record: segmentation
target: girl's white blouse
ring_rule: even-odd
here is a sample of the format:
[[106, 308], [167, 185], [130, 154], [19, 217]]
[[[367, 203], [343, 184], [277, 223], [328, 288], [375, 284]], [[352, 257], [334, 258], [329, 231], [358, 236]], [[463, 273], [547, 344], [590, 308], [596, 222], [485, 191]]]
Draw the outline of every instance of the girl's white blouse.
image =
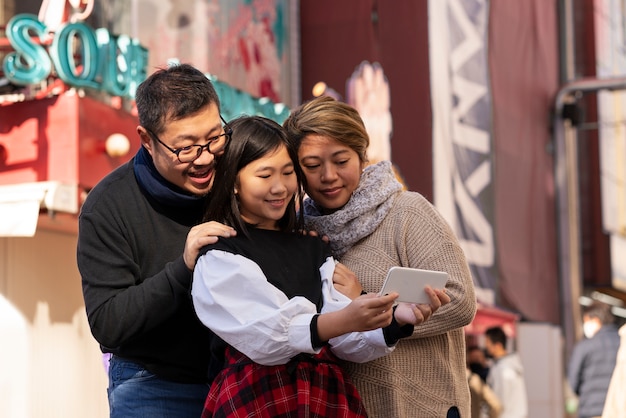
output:
[[[311, 339], [310, 324], [313, 316], [317, 314], [316, 306], [306, 298], [299, 296], [290, 299], [281, 291], [269, 282], [258, 265], [246, 257], [219, 250], [211, 250], [199, 258], [193, 273], [192, 297], [196, 314], [203, 323], [226, 342], [259, 364], [268, 365], [284, 364], [299, 353], [317, 354], [321, 349], [313, 349]], [[370, 361], [388, 354], [394, 350], [395, 346], [387, 346], [381, 328], [371, 331], [349, 333], [329, 340], [330, 347], [334, 354], [341, 359], [360, 363]], [[320, 268], [322, 283], [323, 304], [322, 313], [340, 310], [351, 302], [349, 298], [337, 291], [332, 284], [335, 261], [330, 256]]]

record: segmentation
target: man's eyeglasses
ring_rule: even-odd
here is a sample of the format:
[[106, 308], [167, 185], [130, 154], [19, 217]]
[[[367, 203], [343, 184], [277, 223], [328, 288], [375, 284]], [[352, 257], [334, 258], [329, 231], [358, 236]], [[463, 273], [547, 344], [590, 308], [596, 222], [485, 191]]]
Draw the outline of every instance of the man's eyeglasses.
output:
[[208, 143], [204, 145], [192, 145], [176, 149], [172, 148], [166, 144], [154, 133], [150, 129], [145, 128], [149, 135], [170, 151], [175, 154], [181, 163], [189, 163], [194, 161], [199, 158], [205, 149], [210, 153], [214, 155], [223, 150], [227, 143], [230, 139], [232, 134], [232, 129], [226, 122], [220, 114], [220, 118], [224, 124], [224, 133], [210, 138], [208, 139]]

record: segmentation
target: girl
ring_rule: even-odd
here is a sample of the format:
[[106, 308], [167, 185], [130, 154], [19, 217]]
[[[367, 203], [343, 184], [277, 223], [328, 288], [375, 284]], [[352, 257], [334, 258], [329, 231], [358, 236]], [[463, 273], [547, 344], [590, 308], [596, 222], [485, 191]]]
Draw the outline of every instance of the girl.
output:
[[301, 178], [295, 150], [291, 147], [281, 126], [266, 118], [253, 116], [239, 118], [231, 123], [232, 138], [216, 168], [215, 185], [205, 217], [235, 227], [237, 235], [208, 246], [201, 251], [194, 270], [192, 297], [197, 314], [201, 321], [227, 343], [225, 367], [213, 381], [202, 417], [362, 417], [366, 415], [358, 393], [337, 364], [335, 356], [358, 362], [369, 361], [391, 352], [404, 324], [393, 319], [395, 293], [384, 296], [364, 295], [351, 300], [336, 291], [331, 282], [335, 263], [322, 239], [301, 234], [302, 220], [296, 213], [297, 199], [301, 201]]

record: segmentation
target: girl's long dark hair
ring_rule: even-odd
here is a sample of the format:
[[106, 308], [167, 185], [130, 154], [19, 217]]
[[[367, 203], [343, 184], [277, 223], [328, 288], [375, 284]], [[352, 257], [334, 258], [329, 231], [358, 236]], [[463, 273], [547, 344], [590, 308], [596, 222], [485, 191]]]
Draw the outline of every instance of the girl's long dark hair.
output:
[[299, 164], [295, 148], [288, 139], [285, 131], [282, 126], [270, 119], [259, 116], [242, 116], [227, 124], [232, 128], [232, 136], [224, 151], [223, 155], [217, 161], [213, 186], [209, 196], [209, 201], [204, 216], [204, 221], [216, 221], [226, 224], [247, 235], [246, 225], [241, 217], [238, 201], [234, 192], [238, 174], [242, 168], [254, 161], [268, 154], [277, 150], [282, 146], [286, 148], [293, 163], [297, 179], [297, 192], [288, 204], [285, 214], [278, 222], [278, 226], [281, 231], [303, 231], [303, 219], [302, 210], [297, 213], [297, 209], [302, 207], [303, 194], [302, 181], [303, 176]]

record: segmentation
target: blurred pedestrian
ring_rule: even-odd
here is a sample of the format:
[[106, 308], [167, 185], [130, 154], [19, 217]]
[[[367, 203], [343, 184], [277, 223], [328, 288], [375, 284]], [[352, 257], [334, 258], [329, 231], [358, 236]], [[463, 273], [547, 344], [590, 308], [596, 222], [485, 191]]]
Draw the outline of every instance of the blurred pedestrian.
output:
[[499, 418], [528, 418], [528, 403], [526, 387], [524, 376], [524, 369], [519, 354], [513, 351], [509, 351], [507, 347], [507, 336], [501, 327], [491, 327], [485, 331], [485, 347], [488, 353], [494, 360], [488, 375], [487, 382], [492, 388], [502, 405], [502, 412]]
[[471, 398], [471, 418], [499, 418], [502, 408], [502, 406], [498, 398], [493, 390], [479, 375], [471, 371], [468, 366], [467, 375]]
[[621, 338], [616, 361], [616, 365], [611, 378], [603, 411], [602, 418], [621, 418], [626, 417], [626, 336], [626, 325], [622, 325], [619, 329], [619, 334]]
[[601, 417], [612, 374], [615, 368], [620, 339], [613, 315], [610, 310], [610, 305], [594, 300], [590, 305], [583, 308], [583, 328], [585, 339], [577, 343], [572, 352], [568, 368], [568, 381], [573, 391], [578, 397], [578, 418], [584, 418]]
[[471, 398], [471, 418], [498, 418], [502, 408], [499, 400], [491, 388], [486, 382], [487, 376], [489, 369], [486, 363], [486, 358], [483, 349], [476, 345], [469, 345], [466, 350], [467, 356], [467, 375]]
[[489, 365], [488, 367], [486, 356], [483, 349], [477, 345], [471, 345], [467, 347], [467, 364], [470, 370], [474, 373], [481, 377], [482, 380], [486, 382], [489, 370]]

